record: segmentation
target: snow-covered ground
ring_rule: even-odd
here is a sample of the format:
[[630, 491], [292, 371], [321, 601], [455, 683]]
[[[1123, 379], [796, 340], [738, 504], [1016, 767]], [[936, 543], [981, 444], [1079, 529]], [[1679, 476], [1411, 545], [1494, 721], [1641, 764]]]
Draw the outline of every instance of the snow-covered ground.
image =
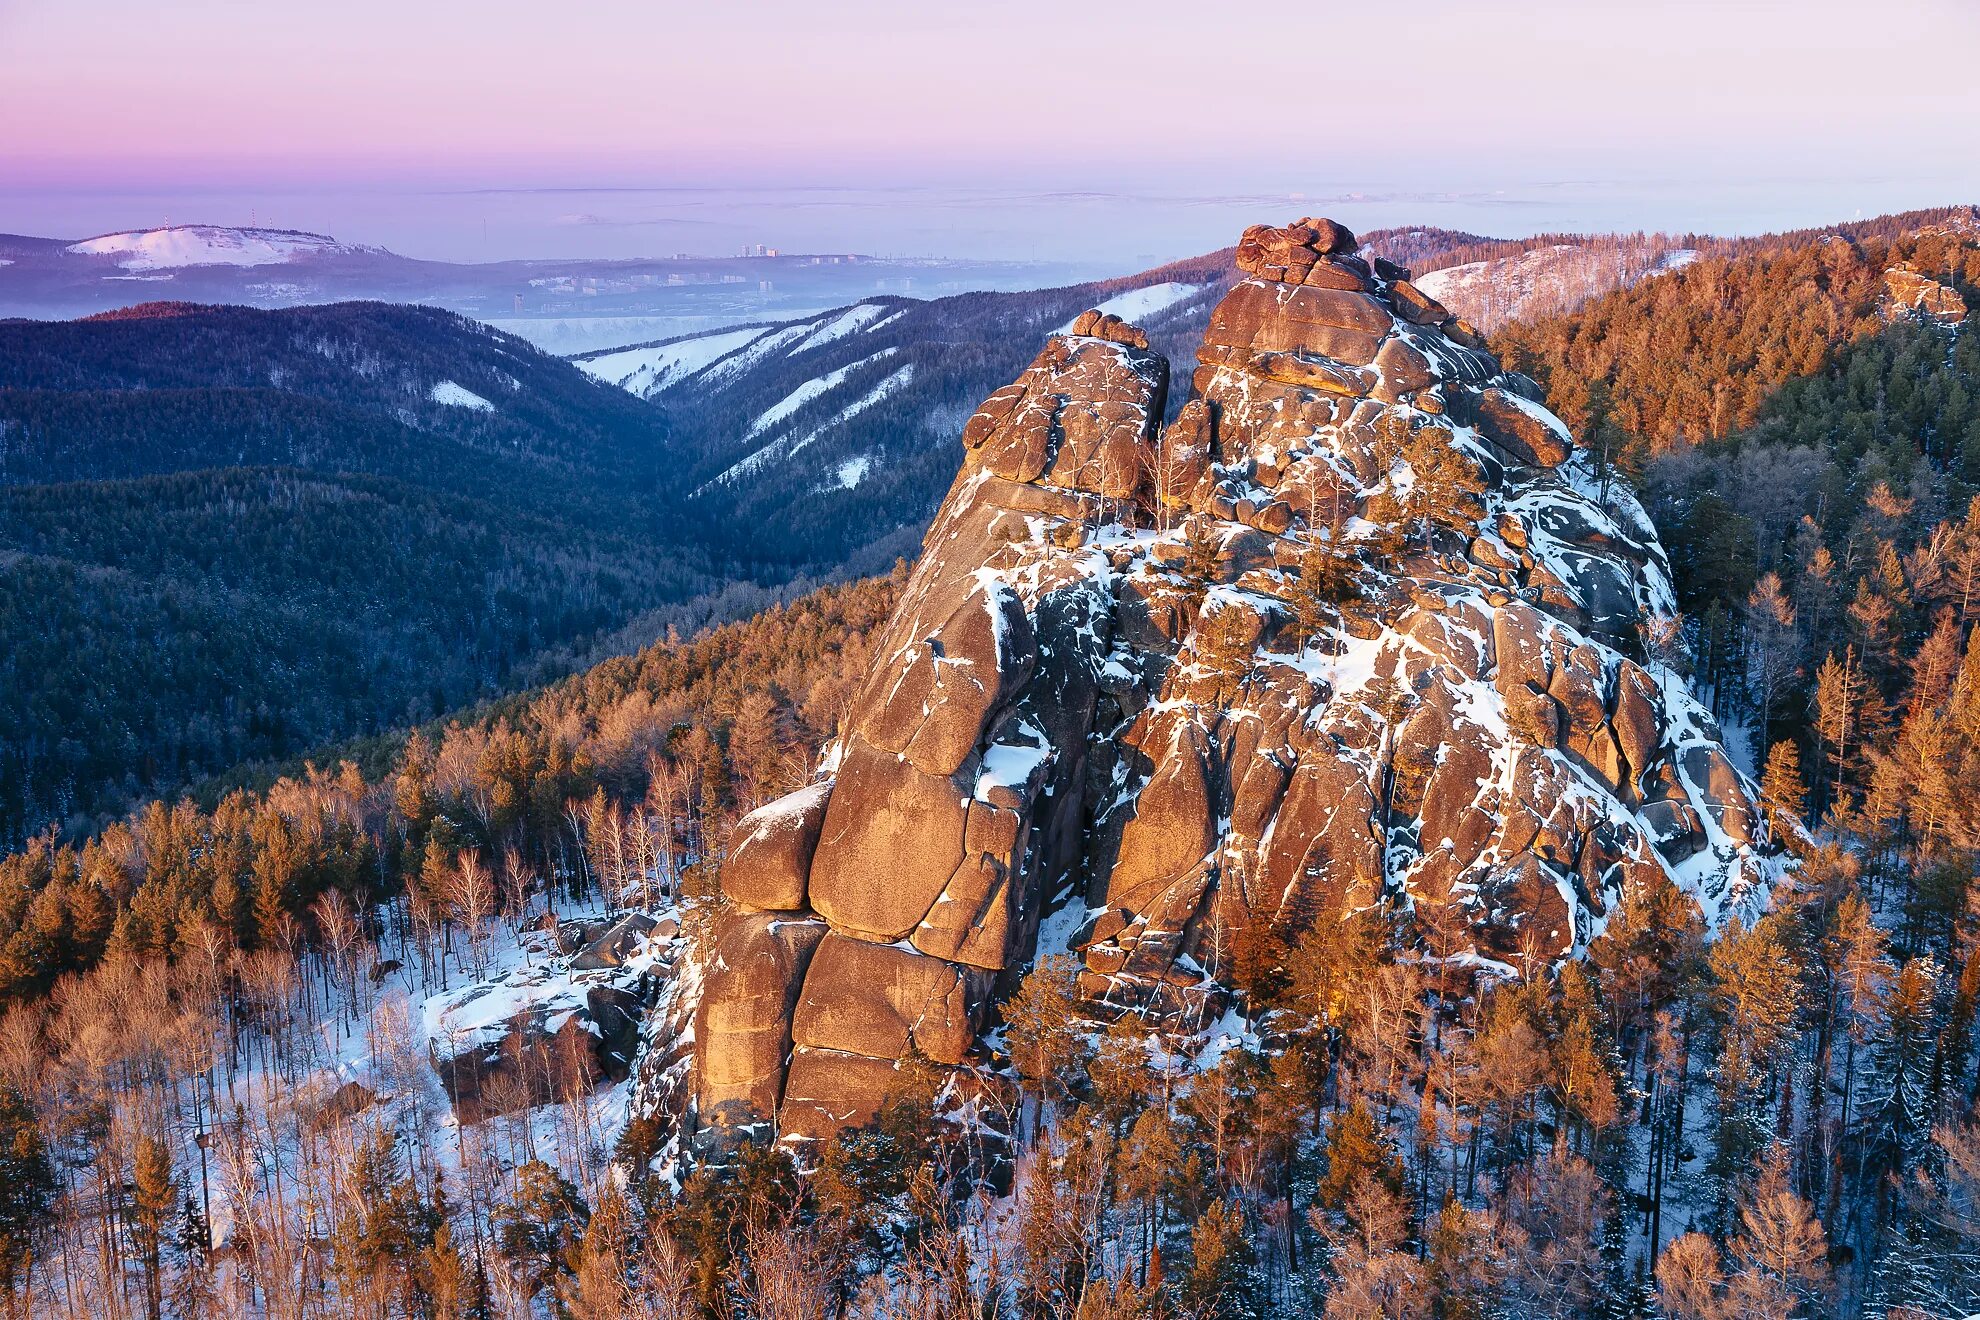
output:
[[301, 258], [380, 251], [339, 242], [327, 236], [294, 231], [194, 225], [107, 234], [69, 245], [65, 251], [79, 255], [113, 255], [121, 269], [139, 272], [201, 266], [227, 266], [246, 267], [287, 263]]
[[[247, 1157], [246, 1174], [287, 1201], [296, 1194], [304, 1144], [313, 1143], [340, 1091], [359, 1091], [348, 1117], [393, 1128], [404, 1151], [418, 1150], [445, 1173], [457, 1195], [463, 1154], [511, 1167], [528, 1151], [540, 1152], [566, 1173], [601, 1172], [629, 1117], [631, 1082], [605, 1083], [569, 1102], [547, 1103], [462, 1128], [433, 1065], [472, 1048], [493, 1048], [522, 1020], [548, 1035], [584, 1009], [594, 987], [630, 987], [645, 973], [667, 974], [677, 953], [678, 920], [665, 912], [658, 927], [615, 967], [581, 971], [558, 947], [554, 932], [495, 923], [472, 948], [463, 940], [442, 958], [444, 986], [423, 983], [410, 962], [382, 963], [377, 986], [365, 989], [362, 1021], [332, 1013], [326, 1003], [308, 1027], [302, 1067], [282, 1076], [250, 1068], [218, 1077], [223, 1113], [252, 1115], [247, 1128], [214, 1121], [210, 1161], [215, 1243], [228, 1244], [237, 1224], [237, 1196], [230, 1194], [230, 1158], [237, 1150]], [[603, 904], [561, 912], [565, 926], [600, 921], [613, 915]], [[199, 1169], [200, 1152], [189, 1129], [180, 1167]]]
[[1596, 249], [1574, 244], [1553, 244], [1508, 257], [1463, 264], [1425, 272], [1413, 280], [1419, 289], [1460, 315], [1491, 329], [1524, 315], [1544, 315], [1568, 310], [1591, 297], [1684, 267], [1699, 257], [1694, 249], [1657, 250], [1653, 244], [1627, 248]]
[[[547, 352], [564, 356], [597, 353], [629, 346], [718, 334], [746, 323], [763, 323], [767, 314], [761, 306], [752, 304], [727, 313], [685, 316], [643, 315], [554, 317], [485, 317], [486, 324], [524, 339]], [[816, 315], [815, 311], [800, 309], [773, 313], [778, 319]]]
[[[711, 387], [737, 380], [753, 366], [773, 356], [792, 356], [888, 325], [903, 313], [884, 303], [859, 303], [847, 308], [815, 313], [800, 313], [798, 319], [736, 327], [730, 322], [690, 329], [688, 333], [645, 346], [600, 352], [597, 345], [560, 351], [586, 354], [575, 359], [576, 365], [595, 377], [650, 399], [692, 380]], [[543, 327], [561, 322], [490, 322], [548, 348], [553, 346]], [[608, 336], [613, 327], [627, 328], [636, 318], [600, 321], [580, 328], [586, 336]], [[604, 342], [623, 344], [637, 336], [622, 332]]]
[[811, 332], [791, 350], [793, 354], [834, 342], [875, 324], [889, 308], [883, 303], [861, 303], [853, 306]]

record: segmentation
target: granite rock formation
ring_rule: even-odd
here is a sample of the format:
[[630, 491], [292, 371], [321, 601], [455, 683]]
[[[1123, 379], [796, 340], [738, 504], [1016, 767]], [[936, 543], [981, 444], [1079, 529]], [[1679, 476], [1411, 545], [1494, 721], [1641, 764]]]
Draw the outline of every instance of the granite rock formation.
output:
[[1713, 919], [1759, 908], [1781, 865], [1712, 721], [1661, 659], [1675, 603], [1663, 549], [1633, 496], [1600, 476], [1527, 379], [1501, 369], [1477, 334], [1330, 220], [1249, 229], [1237, 252], [1244, 275], [1212, 316], [1189, 397], [1167, 424], [1169, 368], [1134, 327], [1088, 312], [964, 427], [965, 459], [821, 780], [744, 820], [720, 879], [727, 898], [694, 1012], [692, 1126], [709, 1143], [745, 1132], [816, 1138], [872, 1116], [906, 1057], [960, 1070], [983, 1064], [997, 1000], [1040, 952], [1074, 951], [1095, 1012], [1220, 1012], [1231, 942], [1252, 922], [1295, 928], [1375, 904], [1409, 904], [1457, 934], [1457, 961], [1486, 975], [1574, 956], [1629, 889], [1668, 876]]
[[1885, 271], [1884, 278], [1888, 308], [1893, 312], [1907, 312], [1944, 325], [1957, 326], [1969, 314], [1966, 302], [1958, 290], [1900, 263]]

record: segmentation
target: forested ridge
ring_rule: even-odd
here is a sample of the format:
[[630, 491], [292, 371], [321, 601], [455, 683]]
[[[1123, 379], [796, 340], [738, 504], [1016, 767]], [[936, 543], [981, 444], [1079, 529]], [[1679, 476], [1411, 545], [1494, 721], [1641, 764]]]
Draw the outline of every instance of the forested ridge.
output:
[[[0, 714], [9, 735], [0, 751], [0, 836], [100, 822], [143, 794], [165, 792], [245, 761], [290, 756], [323, 742], [418, 721], [569, 667], [572, 653], [655, 610], [717, 589], [722, 583], [697, 531], [670, 510], [672, 435], [655, 409], [513, 339], [436, 310], [362, 303], [274, 312], [160, 303], [78, 322], [0, 322], [0, 673]], [[448, 385], [487, 406], [446, 402]]]

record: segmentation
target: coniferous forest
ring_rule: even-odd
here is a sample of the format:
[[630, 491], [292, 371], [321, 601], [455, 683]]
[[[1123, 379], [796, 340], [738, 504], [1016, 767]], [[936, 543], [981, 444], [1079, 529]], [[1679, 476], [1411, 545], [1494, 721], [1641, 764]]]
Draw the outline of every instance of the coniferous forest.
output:
[[[1870, 225], [1699, 249], [1693, 263], [1496, 332], [1492, 348], [1536, 382], [1608, 482], [1639, 492], [1675, 570], [1681, 633], [1660, 648], [1752, 768], [1773, 837], [1794, 863], [1761, 916], [1714, 932], [1674, 883], [1633, 888], [1579, 957], [1481, 978], [1434, 954], [1441, 933], [1401, 901], [1298, 927], [1251, 929], [1228, 962], [1237, 1031], [1215, 1038], [1092, 1018], [1067, 958], [1028, 967], [999, 1011], [1001, 1145], [944, 1117], [955, 1098], [920, 1060], [874, 1120], [806, 1150], [757, 1144], [697, 1165], [655, 1115], [679, 1070], [636, 1054], [647, 1025], [683, 1011], [710, 950], [721, 868], [742, 817], [810, 779], [844, 724], [911, 567], [838, 584], [580, 668], [585, 643], [718, 586], [724, 568], [608, 474], [640, 462], [665, 495], [666, 426], [567, 402], [568, 378], [511, 345], [499, 360], [419, 315], [363, 365], [299, 337], [282, 386], [149, 378], [143, 407], [110, 378], [146, 356], [89, 358], [91, 339], [44, 352], [0, 324], [1, 833], [16, 843], [0, 860], [0, 1292], [13, 1315], [666, 1318], [1061, 1317], [1600, 1318], [1967, 1317], [1980, 1307], [1980, 324], [1893, 307], [1886, 272], [1920, 271], [1980, 308], [1980, 241], [1958, 225]], [[420, 401], [433, 377], [492, 392], [501, 371], [544, 410], [515, 428]], [[1368, 607], [1345, 580], [1314, 608], [1343, 621]], [[205, 445], [199, 462], [151, 464], [147, 453]], [[327, 344], [361, 313], [319, 308]]]

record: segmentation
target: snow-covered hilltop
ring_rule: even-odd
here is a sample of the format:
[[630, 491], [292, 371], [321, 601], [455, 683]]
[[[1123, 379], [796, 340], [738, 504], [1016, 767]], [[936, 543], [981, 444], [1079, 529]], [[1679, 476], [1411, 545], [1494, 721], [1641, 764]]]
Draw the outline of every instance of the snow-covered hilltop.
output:
[[301, 231], [197, 225], [187, 225], [103, 235], [68, 245], [64, 251], [77, 256], [105, 256], [114, 258], [118, 267], [134, 273], [208, 266], [249, 267], [284, 264], [329, 256], [384, 255], [384, 249], [341, 243], [331, 237]]

